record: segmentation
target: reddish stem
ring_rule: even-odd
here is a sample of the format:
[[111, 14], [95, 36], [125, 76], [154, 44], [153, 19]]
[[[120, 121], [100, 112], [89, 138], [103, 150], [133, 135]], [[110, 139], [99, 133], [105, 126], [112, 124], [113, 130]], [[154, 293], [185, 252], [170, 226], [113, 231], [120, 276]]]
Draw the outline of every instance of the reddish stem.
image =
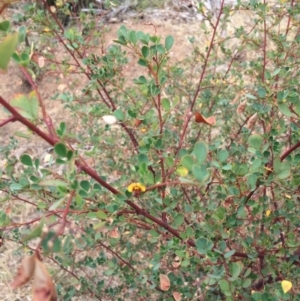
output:
[[18, 119], [13, 116], [10, 117], [0, 122], [0, 127], [4, 126], [5, 125], [10, 122], [13, 122], [18, 121], [16, 120]]
[[281, 155], [280, 160], [282, 161], [290, 154], [299, 147], [300, 147], [300, 141], [297, 142], [297, 143], [287, 150]]

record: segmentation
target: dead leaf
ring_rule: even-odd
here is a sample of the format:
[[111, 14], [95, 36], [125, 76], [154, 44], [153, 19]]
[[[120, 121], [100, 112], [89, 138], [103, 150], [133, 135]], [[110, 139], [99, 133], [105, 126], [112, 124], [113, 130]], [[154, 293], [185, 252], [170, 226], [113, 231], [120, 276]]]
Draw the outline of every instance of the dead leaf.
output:
[[109, 235], [111, 238], [115, 238], [116, 239], [120, 237], [120, 235], [117, 228], [113, 230], [109, 233]]
[[63, 91], [67, 86], [66, 84], [59, 84], [57, 87], [57, 88], [59, 91]]
[[181, 293], [177, 292], [173, 292], [173, 297], [175, 301], [180, 301], [181, 299]]
[[32, 256], [28, 256], [23, 259], [21, 265], [18, 269], [18, 271], [12, 283], [11, 282], [11, 287], [14, 289], [19, 287], [27, 283], [32, 277], [34, 272], [35, 264], [35, 255], [30, 255]]
[[9, 206], [5, 209], [5, 213], [8, 215], [10, 215], [12, 212], [12, 208], [13, 207]]
[[257, 113], [256, 113], [252, 115], [247, 122], [246, 127], [249, 129], [251, 129], [254, 125], [256, 123], [258, 116], [257, 118]]
[[161, 274], [160, 275], [160, 286], [161, 290], [166, 291], [168, 291], [170, 287], [170, 281], [168, 277], [168, 276]]
[[233, 198], [232, 196], [228, 196], [224, 201], [224, 206], [225, 208], [229, 208], [234, 205]]
[[57, 301], [57, 296], [55, 287], [51, 277], [44, 265], [40, 260], [35, 257], [35, 268], [34, 272], [33, 293], [33, 301]]
[[37, 64], [38, 64], [38, 62], [39, 54], [35, 53], [32, 53], [31, 56], [31, 60]]
[[181, 264], [181, 261], [179, 257], [177, 255], [174, 259], [173, 263], [172, 261], [172, 265], [174, 268], [178, 268]]
[[50, 9], [52, 13], [55, 13], [56, 11], [56, 7], [54, 6], [50, 6]]
[[38, 59], [38, 66], [41, 68], [43, 68], [45, 64], [45, 60], [43, 56], [39, 56]]
[[135, 119], [134, 122], [134, 126], [137, 127], [144, 121], [140, 119]]
[[245, 102], [240, 103], [238, 107], [237, 108], [237, 114], [239, 114], [243, 113], [245, 109], [247, 104], [247, 100], [243, 101]]
[[206, 118], [198, 112], [197, 112], [193, 115], [195, 115], [195, 121], [198, 123], [204, 123], [210, 125], [211, 125], [211, 126], [216, 124], [216, 118], [213, 116], [208, 117]]
[[230, 103], [231, 105], [232, 103], [232, 105], [236, 103], [240, 100], [241, 96], [241, 95], [239, 92]]

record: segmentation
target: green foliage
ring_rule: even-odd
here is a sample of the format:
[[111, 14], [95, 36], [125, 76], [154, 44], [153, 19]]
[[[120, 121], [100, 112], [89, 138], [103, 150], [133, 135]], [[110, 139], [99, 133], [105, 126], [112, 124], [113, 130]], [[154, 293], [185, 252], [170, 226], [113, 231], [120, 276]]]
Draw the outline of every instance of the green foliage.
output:
[[[291, 9], [280, 6], [273, 10], [270, 4], [251, 1], [231, 9], [222, 6], [222, 18], [206, 14], [206, 21], [201, 24], [200, 40], [189, 37], [194, 50], [176, 64], [169, 55], [176, 47], [177, 40], [167, 33], [165, 37], [120, 26], [113, 44], [100, 54], [100, 46], [104, 44], [106, 29], [89, 16], [80, 14], [79, 18], [85, 28], [75, 25], [61, 31], [59, 21], [28, 4], [26, 18], [33, 18], [35, 29], [42, 34], [42, 42], [49, 46], [53, 38], [59, 41], [66, 54], [60, 64], [51, 64], [48, 70], [57, 71], [67, 79], [70, 91], [53, 94], [53, 101], [61, 101], [71, 116], [55, 126], [44, 110], [42, 96], [34, 92], [28, 95], [20, 94], [7, 101], [0, 97], [0, 102], [10, 114], [1, 126], [11, 121], [22, 122], [30, 131], [54, 147], [44, 161], [26, 151], [18, 159], [12, 155], [17, 141], [12, 140], [0, 148], [0, 153], [6, 161], [0, 176], [1, 201], [0, 226], [4, 239], [12, 240], [25, 247], [38, 238], [38, 245], [45, 258], [51, 259], [51, 268], [60, 270], [66, 277], [56, 281], [59, 299], [70, 300], [74, 297], [93, 295], [95, 299], [120, 300], [144, 299], [151, 300], [174, 300], [180, 294], [182, 300], [297, 300], [299, 296], [299, 239], [297, 235], [299, 226], [300, 144], [299, 120], [300, 116], [298, 55], [299, 51], [300, 4], [294, 3]], [[32, 60], [31, 48], [24, 45], [26, 28], [21, 26], [17, 35], [11, 33], [11, 24], [4, 20], [0, 25], [3, 36], [2, 42], [9, 44], [4, 52], [3, 68], [7, 66], [10, 57], [26, 71]], [[233, 27], [230, 36], [222, 36], [235, 14], [243, 13], [252, 26]], [[15, 215], [28, 206], [38, 214], [16, 224]], [[293, 289], [285, 292], [279, 284], [283, 279], [293, 282]], [[132, 66], [136, 67], [133, 79], [123, 73]], [[56, 61], [52, 51], [43, 55], [50, 62]], [[19, 205], [6, 210], [13, 198]], [[22, 171], [16, 169], [20, 160]], [[73, 73], [81, 79], [73, 80]], [[238, 58], [246, 52], [244, 60]], [[78, 97], [74, 90], [82, 91]]]
[[[0, 67], [2, 70], [6, 70], [10, 59], [12, 56], [14, 52], [18, 42], [18, 33], [10, 33], [12, 34], [8, 34], [5, 39], [1, 41], [0, 46]], [[5, 23], [4, 25], [2, 21], [2, 27], [6, 32], [9, 28], [9, 23], [7, 27]]]

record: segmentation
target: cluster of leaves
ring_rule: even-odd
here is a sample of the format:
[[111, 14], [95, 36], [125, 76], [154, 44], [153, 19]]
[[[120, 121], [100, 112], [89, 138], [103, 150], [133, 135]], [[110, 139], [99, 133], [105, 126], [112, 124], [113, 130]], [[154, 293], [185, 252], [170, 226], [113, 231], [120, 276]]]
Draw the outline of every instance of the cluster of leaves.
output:
[[[14, 58], [32, 84], [33, 91], [28, 95], [18, 95], [8, 101], [0, 97], [0, 104], [11, 114], [0, 126], [15, 121], [23, 123], [36, 135], [48, 142], [55, 149], [45, 167], [39, 159], [25, 153], [19, 158], [24, 167], [22, 174], [15, 173], [11, 163], [1, 172], [0, 188], [4, 195], [0, 221], [2, 236], [43, 254], [50, 261], [70, 276], [70, 280], [61, 281], [52, 270], [58, 294], [64, 300], [71, 300], [73, 296], [90, 294], [97, 300], [153, 299], [158, 300], [295, 300], [299, 295], [297, 288], [300, 278], [298, 228], [299, 210], [300, 114], [298, 57], [300, 36], [300, 6], [293, 1], [272, 11], [268, 4], [254, 1], [236, 7], [232, 11], [222, 2], [216, 19], [204, 13], [202, 39], [208, 42], [202, 47], [191, 37], [195, 52], [186, 54], [186, 60], [174, 65], [170, 61], [170, 51], [176, 42], [170, 34], [165, 38], [120, 26], [114, 45], [99, 55], [94, 51], [106, 34], [97, 29], [94, 21], [85, 24], [90, 30], [87, 37], [76, 26], [65, 30], [56, 18], [45, 25], [70, 57], [54, 65], [68, 78], [74, 70], [81, 79], [82, 98], [71, 92], [80, 82], [69, 83], [70, 91], [55, 95], [76, 117], [76, 130], [70, 129], [67, 120], [55, 127], [47, 113], [38, 88], [27, 69], [33, 54], [25, 56], [29, 49], [16, 50], [17, 44], [24, 41], [22, 28], [15, 34], [6, 20], [0, 26], [6, 36], [0, 44], [0, 67], [6, 70], [10, 56]], [[224, 38], [220, 29], [228, 27], [235, 14], [246, 10], [253, 24], [251, 28], [237, 27], [232, 35]], [[33, 208], [38, 216], [17, 225], [13, 221], [17, 208], [5, 212], [12, 200]], [[127, 65], [136, 63], [140, 72], [133, 81], [124, 75]], [[31, 240], [39, 238], [38, 247], [32, 248]], [[42, 54], [45, 61], [53, 62], [51, 55]], [[242, 51], [246, 51], [246, 59], [239, 60]], [[129, 61], [129, 53], [133, 53], [136, 61]], [[22, 224], [31, 225], [30, 229], [23, 230]], [[56, 170], [62, 166], [62, 171], [59, 175]], [[232, 39], [237, 51], [232, 50]], [[9, 158], [9, 147], [4, 153]]]

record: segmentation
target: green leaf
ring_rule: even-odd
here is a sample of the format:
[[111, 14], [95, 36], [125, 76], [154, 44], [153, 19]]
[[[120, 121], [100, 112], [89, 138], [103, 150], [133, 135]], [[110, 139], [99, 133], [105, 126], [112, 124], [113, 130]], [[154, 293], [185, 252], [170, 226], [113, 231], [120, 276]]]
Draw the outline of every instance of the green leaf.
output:
[[26, 33], [26, 28], [25, 26], [21, 26], [18, 31], [19, 33], [19, 42], [21, 43], [25, 41], [26, 36], [27, 32]]
[[141, 58], [138, 60], [138, 64], [144, 67], [147, 67], [147, 61], [145, 59]]
[[161, 86], [165, 84], [167, 80], [167, 77], [164, 76], [160, 78], [159, 81], [159, 82]]
[[220, 150], [218, 153], [218, 158], [220, 162], [225, 162], [227, 159], [229, 155], [229, 153], [225, 150]]
[[177, 174], [181, 177], [183, 177], [187, 176], [189, 171], [188, 170], [186, 167], [180, 166], [176, 169]]
[[194, 234], [194, 230], [190, 227], [188, 226], [186, 229], [186, 233], [187, 237], [192, 237]]
[[259, 158], [255, 158], [257, 159], [254, 159], [251, 166], [251, 170], [253, 171], [261, 167], [262, 164], [262, 160]]
[[0, 31], [8, 32], [8, 31], [10, 28], [10, 22], [6, 20], [1, 22], [0, 23]]
[[10, 222], [11, 222], [9, 217], [4, 211], [0, 211], [0, 226], [4, 227], [10, 224]]
[[262, 293], [258, 292], [257, 293], [256, 291], [252, 293], [251, 296], [251, 300], [256, 301], [260, 301], [264, 300], [264, 296], [263, 298]]
[[258, 177], [257, 179], [257, 176], [254, 174], [252, 174], [248, 176], [247, 181], [248, 186], [250, 190], [251, 191], [255, 190]]
[[62, 165], [66, 164], [66, 163], [65, 159], [57, 158], [55, 161], [56, 164], [62, 164]]
[[118, 30], [117, 32], [118, 36], [119, 37], [123, 37], [127, 38], [128, 36], [128, 31], [125, 25], [121, 25], [121, 26]]
[[246, 94], [245, 97], [255, 100], [258, 99], [256, 97], [251, 94]]
[[11, 101], [10, 103], [18, 112], [21, 115], [25, 118], [32, 120], [36, 120], [38, 117], [39, 103], [35, 93], [34, 91], [29, 94], [29, 97], [26, 96], [21, 94], [16, 95]]
[[231, 263], [230, 267], [230, 271], [231, 275], [233, 278], [237, 278], [239, 276], [243, 269], [243, 264], [240, 262], [234, 262], [232, 263]]
[[96, 217], [100, 219], [106, 220], [107, 219], [107, 215], [104, 211], [100, 210], [96, 212]]
[[152, 228], [149, 232], [149, 234], [153, 237], [159, 237], [161, 234], [156, 231], [153, 229]]
[[234, 168], [233, 172], [234, 171], [236, 175], [241, 176], [243, 176], [248, 173], [248, 166], [245, 164], [237, 164], [237, 166], [236, 164]]
[[57, 143], [54, 147], [54, 150], [56, 154], [60, 157], [65, 158], [63, 157], [67, 157], [67, 149], [65, 145], [61, 143]]
[[138, 162], [140, 163], [144, 163], [142, 162], [148, 163], [149, 161], [148, 156], [145, 154], [139, 154], [138, 157]]
[[88, 191], [90, 188], [90, 182], [86, 180], [82, 180], [80, 183], [81, 188], [85, 190], [86, 191]]
[[282, 179], [284, 179], [290, 176], [290, 169], [283, 169], [285, 170], [281, 170], [277, 175], [276, 174], [277, 178]]
[[182, 267], [186, 267], [190, 265], [190, 260], [188, 259], [186, 259], [182, 261], [181, 264]]
[[95, 212], [89, 212], [86, 217], [88, 218], [95, 219], [97, 218], [97, 213]]
[[202, 164], [206, 159], [208, 152], [208, 148], [206, 144], [207, 143], [201, 142], [197, 142], [194, 147], [194, 153], [199, 164]]
[[226, 209], [222, 207], [218, 207], [220, 208], [217, 208], [215, 212], [213, 214], [213, 218], [215, 218], [217, 220], [224, 220], [226, 216]]
[[212, 250], [213, 246], [213, 242], [210, 240], [204, 237], [200, 237], [200, 238], [196, 240], [196, 244], [197, 250], [199, 253], [205, 255], [208, 251]]
[[228, 291], [230, 290], [230, 286], [228, 281], [224, 279], [223, 279], [219, 281], [219, 285], [221, 290], [224, 291]]
[[10, 190], [14, 191], [21, 190], [23, 187], [24, 186], [19, 183], [12, 183], [10, 186]]
[[288, 117], [294, 116], [293, 115], [289, 108], [286, 104], [282, 102], [283, 103], [278, 103], [278, 107], [282, 114], [283, 114]]
[[232, 168], [232, 164], [227, 164], [223, 166], [222, 169], [223, 170], [231, 170]]
[[138, 40], [139, 40], [144, 44], [148, 45], [150, 37], [149, 38], [149, 34], [146, 34], [141, 31], [138, 31], [136, 34]]
[[261, 87], [259, 87], [257, 91], [259, 97], [261, 98], [265, 98], [266, 96], [266, 92], [265, 88]]
[[67, 153], [67, 160], [70, 161], [73, 157], [74, 152], [70, 150], [68, 150]]
[[177, 228], [183, 224], [184, 220], [184, 216], [181, 214], [177, 214], [174, 219], [174, 221], [173, 225], [176, 229]]
[[42, 220], [39, 225], [30, 232], [29, 234], [24, 237], [23, 241], [24, 243], [28, 241], [41, 236], [43, 227], [44, 226], [44, 222]]
[[165, 42], [165, 47], [168, 52], [172, 47], [174, 43], [174, 37], [170, 35], [166, 37]]
[[257, 134], [255, 134], [251, 135], [248, 139], [248, 141], [249, 145], [256, 149], [259, 149], [261, 147], [263, 140], [262, 136], [261, 136]]
[[285, 100], [289, 94], [289, 90], [284, 90], [282, 91], [278, 91], [277, 94], [277, 98], [278, 102], [284, 102]]
[[36, 160], [35, 158], [34, 165], [37, 170], [38, 169], [39, 169], [40, 164], [40, 160], [37, 158]]
[[237, 251], [235, 250], [232, 250], [228, 251], [228, 252], [224, 254], [224, 258], [226, 258], [226, 259], [231, 257], [233, 255], [235, 255], [233, 254]]
[[135, 45], [137, 43], [137, 39], [136, 32], [134, 31], [130, 31], [129, 36], [129, 41], [133, 44]]
[[21, 163], [27, 166], [31, 166], [29, 167], [33, 166], [33, 163], [31, 157], [27, 154], [23, 154], [20, 159]]
[[155, 51], [161, 54], [164, 54], [165, 52], [165, 48], [160, 44], [158, 45], [157, 45], [154, 47]]
[[207, 171], [205, 166], [201, 166], [201, 167], [195, 164], [192, 167], [192, 171], [194, 176], [198, 181], [203, 182], [208, 179], [209, 175], [208, 171]]
[[119, 35], [118, 40], [113, 40], [114, 43], [122, 45], [126, 45], [127, 43], [126, 39], [122, 36], [120, 36]]
[[125, 118], [125, 116], [122, 110], [118, 109], [116, 109], [113, 113], [113, 114], [119, 121], [123, 121]]
[[274, 172], [278, 174], [281, 170], [281, 162], [280, 158], [276, 157], [278, 158], [275, 158], [273, 162], [273, 166]]
[[134, 80], [135, 83], [138, 84], [147, 84], [147, 78], [146, 80], [145, 76], [140, 76], [139, 78]]
[[183, 155], [185, 156], [181, 157], [181, 164], [190, 171], [191, 171], [194, 163], [193, 157], [189, 155]]
[[26, 133], [18, 131], [16, 131], [13, 133], [15, 137], [16, 136], [23, 138], [28, 139], [32, 138], [32, 135], [27, 135]]
[[249, 279], [247, 279], [243, 281], [242, 286], [244, 288], [246, 288], [250, 286], [251, 284], [251, 280]]
[[142, 52], [143, 57], [146, 58], [149, 56], [150, 51], [148, 47], [147, 46], [143, 46], [141, 50]]
[[66, 128], [66, 123], [65, 122], [61, 122], [59, 126], [59, 130], [57, 131], [59, 131], [59, 135], [62, 136], [65, 134]]
[[183, 178], [184, 177], [180, 177], [178, 178], [180, 182], [184, 183], [193, 184], [195, 185], [196, 183], [189, 179]]
[[280, 158], [276, 157], [278, 158], [275, 158], [273, 164], [273, 168], [277, 178], [282, 179], [284, 179], [290, 176], [290, 173], [291, 169], [290, 165], [288, 161], [284, 162], [281, 162]]
[[162, 106], [164, 110], [169, 111], [171, 107], [170, 102], [167, 98], [163, 98], [162, 101]]
[[15, 50], [18, 43], [18, 33], [14, 32], [16, 33], [9, 34], [0, 44], [0, 69], [5, 70], [6, 70], [10, 59]]
[[160, 39], [160, 37], [158, 36], [150, 36], [150, 41], [151, 41], [155, 44], [159, 43]]
[[51, 211], [52, 211], [56, 209], [63, 203], [66, 198], [64, 198], [66, 197], [62, 198], [59, 200], [55, 202], [50, 206], [48, 210]]
[[273, 77], [274, 77], [280, 73], [281, 69], [282, 68], [278, 68], [272, 72], [271, 75]]

